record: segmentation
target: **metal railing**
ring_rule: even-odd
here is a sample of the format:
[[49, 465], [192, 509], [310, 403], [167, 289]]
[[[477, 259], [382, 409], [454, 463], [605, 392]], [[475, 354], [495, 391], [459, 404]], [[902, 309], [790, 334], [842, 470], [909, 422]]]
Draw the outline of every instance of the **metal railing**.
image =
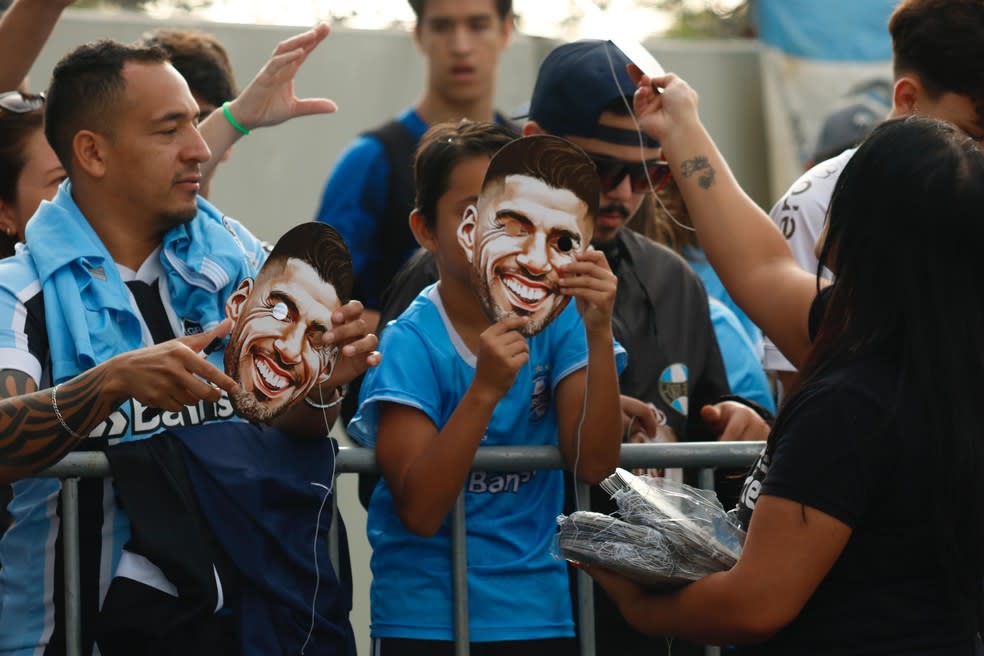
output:
[[[98, 452], [71, 453], [62, 460], [39, 475], [62, 479], [63, 533], [65, 596], [66, 652], [68, 656], [80, 656], [81, 650], [78, 492], [78, 478], [105, 478], [110, 476], [109, 464], [104, 454]], [[626, 468], [701, 468], [700, 487], [713, 489], [713, 467], [737, 468], [750, 466], [763, 448], [764, 442], [710, 442], [706, 443], [644, 444], [623, 444], [619, 464]], [[466, 524], [463, 492], [454, 505], [451, 524], [453, 612], [456, 656], [469, 656]], [[534, 469], [561, 469], [565, 465], [558, 447], [524, 447], [496, 446], [478, 448], [472, 467], [473, 471], [519, 472]], [[580, 656], [595, 656], [593, 591], [590, 578], [581, 570], [577, 575]], [[349, 473], [378, 473], [373, 450], [357, 447], [342, 447], [336, 458], [335, 475]], [[337, 495], [332, 494], [332, 524], [329, 539], [329, 550], [336, 572], [338, 564]], [[589, 510], [590, 491], [587, 484], [577, 483], [581, 510]], [[716, 648], [708, 648], [707, 654], [718, 653]]]

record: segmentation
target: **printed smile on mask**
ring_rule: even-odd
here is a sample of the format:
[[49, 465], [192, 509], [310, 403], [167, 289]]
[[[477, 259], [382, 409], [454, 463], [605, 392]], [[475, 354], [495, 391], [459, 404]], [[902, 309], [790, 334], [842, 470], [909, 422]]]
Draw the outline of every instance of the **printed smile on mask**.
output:
[[551, 288], [544, 284], [516, 274], [501, 274], [500, 279], [513, 305], [519, 308], [532, 312], [539, 308], [543, 303], [553, 292]]
[[254, 353], [253, 359], [254, 365], [254, 380], [259, 391], [269, 398], [274, 398], [283, 394], [294, 386], [291, 374], [283, 369], [271, 358], [259, 353]]

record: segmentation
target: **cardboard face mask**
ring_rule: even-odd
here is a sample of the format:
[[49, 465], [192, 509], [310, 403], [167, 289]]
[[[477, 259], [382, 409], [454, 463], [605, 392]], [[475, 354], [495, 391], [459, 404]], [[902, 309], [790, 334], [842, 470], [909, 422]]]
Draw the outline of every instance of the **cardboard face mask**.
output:
[[458, 230], [459, 242], [472, 266], [473, 283], [487, 315], [493, 322], [512, 315], [528, 316], [530, 320], [522, 331], [527, 337], [539, 333], [563, 310], [570, 298], [559, 291], [560, 266], [574, 262], [590, 243], [600, 194], [597, 174], [593, 163], [580, 148], [563, 139], [547, 135], [537, 135], [515, 140], [502, 148], [491, 160], [477, 203], [467, 209]]
[[225, 372], [240, 384], [240, 391], [231, 398], [236, 413], [249, 421], [267, 422], [302, 400], [319, 384], [330, 379], [338, 354], [338, 347], [322, 345], [322, 337], [332, 326], [331, 314], [349, 297], [352, 283], [352, 266], [348, 250], [337, 231], [322, 223], [304, 223], [290, 230], [280, 239], [256, 278], [244, 280], [226, 303], [226, 312], [235, 322], [224, 357]]

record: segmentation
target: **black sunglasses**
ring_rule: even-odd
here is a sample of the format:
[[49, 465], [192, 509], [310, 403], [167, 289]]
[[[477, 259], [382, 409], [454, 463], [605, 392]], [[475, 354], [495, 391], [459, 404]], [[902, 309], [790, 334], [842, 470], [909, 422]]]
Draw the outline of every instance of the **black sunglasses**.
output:
[[43, 93], [39, 94], [26, 94], [16, 90], [0, 93], [0, 109], [16, 114], [22, 114], [38, 110], [44, 107], [45, 103], [45, 97]]
[[594, 162], [598, 173], [602, 193], [607, 193], [619, 186], [627, 175], [630, 179], [632, 193], [641, 193], [660, 190], [667, 184], [671, 176], [671, 171], [668, 162], [661, 160], [651, 160], [635, 162], [630, 162], [607, 156], [596, 154], [589, 154], [590, 159]]

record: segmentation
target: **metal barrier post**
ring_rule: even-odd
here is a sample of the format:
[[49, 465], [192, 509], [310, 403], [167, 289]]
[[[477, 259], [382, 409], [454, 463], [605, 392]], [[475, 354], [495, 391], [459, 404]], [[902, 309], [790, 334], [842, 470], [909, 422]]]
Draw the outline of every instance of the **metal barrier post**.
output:
[[337, 487], [337, 477], [333, 477], [332, 481], [331, 506], [331, 522], [328, 539], [329, 553], [331, 563], [336, 580], [340, 580], [339, 559], [339, 532], [338, 525], [339, 517]]
[[[708, 490], [714, 490], [715, 488], [714, 468], [702, 468], [699, 472], [699, 487]], [[720, 648], [717, 646], [709, 645], [705, 645], [704, 650], [704, 656], [720, 656]]]
[[455, 656], [469, 656], [470, 648], [468, 596], [467, 548], [465, 504], [465, 493], [463, 489], [455, 502], [452, 512], [451, 534], [453, 602], [453, 615], [455, 642]]
[[62, 531], [64, 564], [66, 647], [66, 656], [79, 656], [81, 652], [80, 583], [79, 521], [78, 508], [78, 478], [65, 478], [62, 482], [61, 500], [62, 504]]
[[[576, 576], [577, 585], [579, 642], [581, 656], [595, 656], [595, 631], [593, 593], [593, 581], [583, 570], [578, 570]], [[578, 510], [590, 511], [590, 485], [582, 481], [577, 481]]]

